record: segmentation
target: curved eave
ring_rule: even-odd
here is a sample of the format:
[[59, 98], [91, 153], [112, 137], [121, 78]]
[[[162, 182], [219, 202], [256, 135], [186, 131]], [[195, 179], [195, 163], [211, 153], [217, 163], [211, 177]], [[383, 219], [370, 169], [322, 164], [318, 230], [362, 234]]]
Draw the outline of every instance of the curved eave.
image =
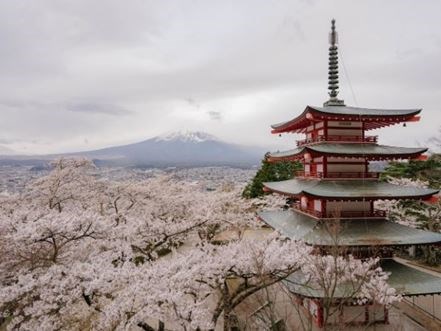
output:
[[408, 116], [412, 116], [416, 115], [421, 112], [422, 108], [402, 109], [388, 109], [370, 108], [366, 108], [346, 106], [330, 106], [324, 107], [310, 106], [306, 107], [310, 109], [322, 114], [329, 116], [341, 115], [350, 116], [358, 118], [367, 118], [371, 117], [374, 118], [379, 116], [392, 117]]
[[271, 162], [282, 161], [288, 161], [297, 160], [303, 158], [304, 153], [308, 152], [315, 157], [318, 157], [323, 155], [330, 156], [361, 157], [365, 157], [369, 159], [380, 159], [384, 160], [401, 159], [408, 159], [417, 157], [428, 150], [427, 148], [410, 148], [389, 146], [370, 144], [344, 144], [322, 143], [308, 146], [305, 146], [290, 150], [281, 152], [270, 153], [267, 159]]
[[300, 179], [291, 179], [289, 180], [274, 182], [267, 182], [263, 183], [265, 190], [289, 196], [298, 197], [304, 195], [332, 200], [332, 199], [343, 200], [357, 200], [366, 199], [368, 200], [383, 199], [393, 200], [398, 199], [427, 199], [440, 191], [431, 189], [396, 185], [388, 183], [372, 181], [359, 181], [343, 180], [337, 181], [333, 180], [327, 181], [319, 181]]
[[[358, 247], [381, 246], [401, 246], [441, 244], [441, 233], [437, 233], [413, 228], [383, 219], [359, 219], [341, 220], [337, 223], [331, 220], [319, 221], [307, 215], [291, 210], [278, 210], [276, 211], [263, 211], [258, 214], [259, 218], [269, 226], [292, 240], [300, 240], [312, 246], [331, 246]], [[339, 226], [340, 228], [337, 238], [329, 231], [329, 224]]]
[[365, 122], [365, 129], [369, 130], [404, 122], [409, 121], [416, 121], [419, 119], [415, 116], [420, 113], [422, 109], [375, 109], [340, 106], [323, 107], [307, 106], [303, 112], [298, 116], [291, 120], [277, 124], [271, 125], [272, 133], [296, 132], [300, 132], [314, 121], [329, 120], [346, 120], [361, 121]]
[[272, 131], [270, 132], [275, 133], [279, 133], [292, 131], [296, 131], [309, 125], [310, 125], [311, 121], [305, 117], [309, 110], [309, 106], [307, 106], [303, 112], [298, 116], [291, 120], [271, 125]]

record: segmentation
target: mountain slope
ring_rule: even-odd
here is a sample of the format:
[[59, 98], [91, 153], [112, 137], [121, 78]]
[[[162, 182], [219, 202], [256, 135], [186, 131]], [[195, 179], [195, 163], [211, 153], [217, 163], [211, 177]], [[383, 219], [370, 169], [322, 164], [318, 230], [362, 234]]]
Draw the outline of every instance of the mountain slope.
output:
[[120, 146], [106, 148], [93, 151], [76, 153], [73, 155], [82, 155], [97, 160], [100, 164], [119, 165], [148, 166], [194, 166], [217, 165], [251, 166], [259, 163], [265, 151], [263, 149], [254, 147], [247, 147], [228, 143], [221, 141], [215, 137], [202, 132], [175, 132], [167, 135], [160, 136], [137, 143]]

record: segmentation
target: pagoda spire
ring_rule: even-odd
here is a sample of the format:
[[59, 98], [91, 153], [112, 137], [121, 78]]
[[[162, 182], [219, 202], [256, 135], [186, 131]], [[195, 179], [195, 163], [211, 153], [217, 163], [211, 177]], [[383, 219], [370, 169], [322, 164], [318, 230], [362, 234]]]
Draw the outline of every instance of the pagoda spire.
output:
[[338, 35], [335, 29], [335, 19], [332, 19], [331, 31], [329, 35], [329, 41], [330, 45], [329, 50], [329, 59], [328, 82], [328, 87], [330, 99], [324, 103], [324, 106], [345, 106], [344, 101], [337, 98], [338, 92], [338, 59]]

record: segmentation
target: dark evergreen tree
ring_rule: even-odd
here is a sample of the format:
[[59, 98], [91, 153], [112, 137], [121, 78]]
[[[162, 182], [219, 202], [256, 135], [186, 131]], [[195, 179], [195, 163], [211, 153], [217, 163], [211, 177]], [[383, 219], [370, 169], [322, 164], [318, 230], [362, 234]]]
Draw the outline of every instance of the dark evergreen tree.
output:
[[402, 178], [406, 178], [423, 180], [428, 182], [430, 187], [435, 188], [441, 188], [441, 154], [434, 154], [426, 161], [412, 160], [408, 162], [392, 162], [385, 170], [382, 174], [382, 179], [385, 180], [389, 177]]
[[[428, 182], [431, 188], [441, 189], [441, 154], [434, 154], [426, 161], [393, 162], [385, 170], [382, 174], [382, 179], [386, 181], [388, 177], [417, 179]], [[412, 200], [402, 200], [397, 203], [398, 207], [404, 211], [404, 215], [411, 217], [415, 219], [420, 229], [438, 232], [441, 230], [441, 204], [439, 201], [435, 203], [428, 203], [424, 201]], [[422, 253], [422, 257], [425, 263], [431, 265], [439, 265], [441, 261], [441, 249], [431, 246], [423, 246], [416, 250]], [[397, 216], [392, 213], [389, 218], [394, 221]]]
[[253, 198], [264, 195], [263, 186], [263, 182], [274, 181], [278, 181], [290, 179], [295, 176], [296, 171], [302, 170], [302, 166], [301, 163], [295, 161], [275, 162], [269, 162], [268, 159], [268, 153], [267, 153], [261, 163], [261, 168], [257, 172], [255, 176], [249, 184], [245, 188], [243, 192], [243, 197], [248, 198]]

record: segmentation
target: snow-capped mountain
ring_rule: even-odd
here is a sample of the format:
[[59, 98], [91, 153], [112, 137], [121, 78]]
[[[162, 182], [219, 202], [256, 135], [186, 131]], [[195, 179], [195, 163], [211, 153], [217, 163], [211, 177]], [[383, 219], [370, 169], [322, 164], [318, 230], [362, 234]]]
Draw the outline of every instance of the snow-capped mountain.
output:
[[73, 156], [83, 156], [92, 159], [98, 165], [136, 166], [151, 167], [167, 167], [171, 166], [182, 167], [207, 166], [237, 166], [248, 167], [260, 164], [266, 150], [262, 148], [237, 145], [222, 141], [214, 136], [203, 132], [181, 131], [169, 133], [136, 143], [90, 151], [75, 153], [39, 156], [28, 156], [18, 155], [11, 157], [6, 156], [0, 157], [0, 164], [30, 164], [34, 163], [40, 166], [50, 159]]
[[178, 141], [194, 143], [198, 143], [206, 141], [218, 141], [218, 139], [214, 136], [204, 132], [196, 131], [179, 131], [175, 132], [172, 132], [165, 134], [159, 136], [154, 139], [159, 142], [162, 141]]
[[224, 142], [214, 136], [203, 132], [180, 131], [165, 134], [137, 143], [91, 151], [78, 153], [74, 153], [74, 155], [82, 155], [95, 160], [97, 164], [135, 166], [150, 166], [154, 167], [173, 166], [209, 166], [214, 165], [251, 166], [259, 164], [265, 152], [262, 148], [243, 146]]

